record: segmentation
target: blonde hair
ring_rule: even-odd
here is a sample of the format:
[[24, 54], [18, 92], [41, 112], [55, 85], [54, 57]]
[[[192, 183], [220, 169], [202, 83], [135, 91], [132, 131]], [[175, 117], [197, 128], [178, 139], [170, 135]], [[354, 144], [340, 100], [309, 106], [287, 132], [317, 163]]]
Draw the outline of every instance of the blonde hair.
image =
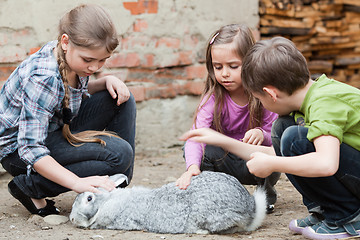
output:
[[[213, 45], [228, 44], [233, 44], [235, 51], [240, 58], [243, 59], [248, 51], [255, 43], [255, 39], [250, 28], [245, 25], [239, 24], [230, 24], [222, 27], [213, 34], [208, 43], [206, 53], [206, 65], [208, 73], [207, 79], [206, 79], [204, 91], [201, 97], [202, 100], [206, 98], [206, 100], [202, 101], [204, 105], [213, 93], [214, 94], [215, 100], [215, 104], [213, 124], [217, 131], [222, 132], [221, 121], [221, 116], [224, 103], [224, 96], [226, 89], [220, 84], [216, 80], [212, 62], [211, 50]], [[250, 119], [248, 129], [250, 129], [261, 126], [263, 115], [263, 108], [260, 101], [253, 97], [251, 93], [247, 92], [246, 93], [249, 97], [248, 107], [250, 115]], [[199, 106], [196, 112], [194, 121], [196, 125], [196, 115], [203, 105]]]
[[65, 92], [63, 102], [63, 114], [66, 119], [62, 131], [63, 135], [71, 145], [76, 146], [80, 146], [76, 143], [97, 142], [105, 145], [106, 143], [101, 139], [95, 137], [102, 135], [119, 137], [113, 133], [104, 131], [94, 131], [90, 130], [74, 134], [71, 133], [69, 125], [70, 123], [69, 93], [68, 74], [69, 68], [67, 64], [64, 51], [61, 46], [61, 38], [63, 34], [67, 34], [71, 43], [75, 46], [93, 49], [105, 47], [110, 54], [119, 44], [115, 27], [111, 20], [109, 15], [101, 6], [95, 5], [81, 5], [66, 13], [61, 19], [59, 25], [59, 32], [57, 48], [57, 59], [59, 66], [59, 70], [64, 84]]

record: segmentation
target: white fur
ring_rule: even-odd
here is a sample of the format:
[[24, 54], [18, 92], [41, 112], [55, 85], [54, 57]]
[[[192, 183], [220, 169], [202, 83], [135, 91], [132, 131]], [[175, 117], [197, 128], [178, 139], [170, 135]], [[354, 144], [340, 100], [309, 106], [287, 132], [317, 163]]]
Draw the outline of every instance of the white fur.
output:
[[255, 212], [255, 216], [252, 223], [248, 226], [247, 231], [253, 231], [260, 227], [265, 217], [266, 213], [266, 208], [267, 204], [266, 199], [266, 192], [264, 188], [258, 188], [254, 191], [253, 195], [255, 200], [256, 209]]

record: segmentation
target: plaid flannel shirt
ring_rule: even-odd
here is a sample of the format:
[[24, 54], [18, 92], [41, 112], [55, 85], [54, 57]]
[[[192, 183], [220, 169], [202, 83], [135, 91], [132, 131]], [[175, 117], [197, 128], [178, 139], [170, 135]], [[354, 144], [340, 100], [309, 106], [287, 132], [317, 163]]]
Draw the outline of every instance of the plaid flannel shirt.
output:
[[[64, 87], [58, 67], [57, 61], [53, 53], [57, 41], [52, 41], [47, 44], [20, 64], [10, 76], [0, 91], [0, 161], [9, 154], [17, 150], [20, 157], [30, 168], [35, 162], [44, 156], [49, 155], [49, 151], [45, 145], [45, 140], [49, 132], [54, 131], [62, 127], [62, 101], [64, 97]], [[75, 89], [70, 87], [70, 108], [75, 115], [80, 107], [83, 94], [87, 94], [88, 77], [80, 78], [79, 87]]]

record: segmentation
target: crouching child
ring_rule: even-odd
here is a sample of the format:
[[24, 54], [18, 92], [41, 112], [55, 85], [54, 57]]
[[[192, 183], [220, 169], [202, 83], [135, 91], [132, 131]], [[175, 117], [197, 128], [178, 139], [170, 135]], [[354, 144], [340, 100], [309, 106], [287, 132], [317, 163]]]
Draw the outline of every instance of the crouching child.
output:
[[247, 165], [251, 173], [262, 178], [269, 176], [272, 172], [284, 172], [290, 181], [303, 197], [303, 202], [310, 214], [306, 217], [292, 220], [289, 225], [290, 230], [312, 239], [340, 239], [352, 237], [360, 237], [360, 160], [360, 90], [322, 75], [316, 80], [311, 80], [306, 60], [291, 41], [281, 37], [277, 37], [272, 39], [259, 41], [251, 48], [243, 60], [242, 71], [242, 81], [245, 88], [261, 101], [264, 107], [271, 111], [279, 114], [279, 119], [275, 121], [272, 127], [272, 139], [273, 147], [257, 146], [251, 146], [258, 152], [252, 153], [246, 150], [245, 143], [229, 139], [208, 129], [200, 129], [186, 133], [182, 138], [221, 146], [247, 160]]

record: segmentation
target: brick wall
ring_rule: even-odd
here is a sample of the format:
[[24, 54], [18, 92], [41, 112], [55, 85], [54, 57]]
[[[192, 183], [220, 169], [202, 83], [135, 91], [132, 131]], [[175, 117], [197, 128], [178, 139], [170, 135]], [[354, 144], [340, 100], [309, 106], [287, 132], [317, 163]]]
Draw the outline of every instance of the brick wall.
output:
[[[195, 1], [189, 0], [129, 0], [119, 1], [100, 0], [95, 2], [102, 5], [109, 10], [118, 29], [120, 40], [120, 44], [113, 55], [106, 63], [102, 70], [97, 73], [95, 77], [111, 74], [116, 75], [126, 83], [138, 102], [155, 98], [171, 98], [181, 95], [199, 95], [202, 91], [206, 70], [204, 63], [205, 47], [209, 36], [220, 26], [231, 23], [246, 23], [252, 28], [256, 28], [258, 21], [258, 2], [243, 0], [199, 0]], [[0, 87], [18, 64], [29, 55], [35, 52], [45, 43], [56, 38], [56, 30], [58, 21], [62, 14], [80, 3], [93, 1], [64, 0], [56, 5], [47, 0], [39, 0], [35, 2], [30, 2], [25, 0], [11, 1], [0, 0], [1, 9], [0, 20]], [[28, 10], [18, 7], [22, 4], [28, 4]]]

